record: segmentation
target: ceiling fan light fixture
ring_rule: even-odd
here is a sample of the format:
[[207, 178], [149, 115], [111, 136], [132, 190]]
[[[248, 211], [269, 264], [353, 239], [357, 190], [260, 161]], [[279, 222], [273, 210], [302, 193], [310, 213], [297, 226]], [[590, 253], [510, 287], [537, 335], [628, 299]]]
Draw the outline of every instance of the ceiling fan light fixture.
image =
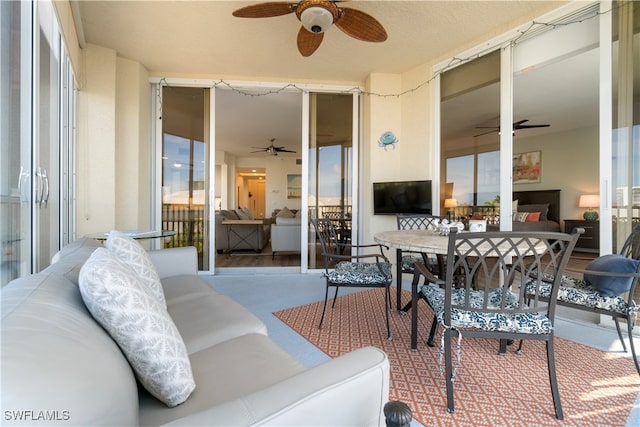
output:
[[304, 28], [308, 31], [314, 33], [323, 33], [333, 24], [334, 20], [333, 14], [329, 10], [322, 6], [318, 5], [315, 5], [305, 8], [300, 15], [300, 20]]

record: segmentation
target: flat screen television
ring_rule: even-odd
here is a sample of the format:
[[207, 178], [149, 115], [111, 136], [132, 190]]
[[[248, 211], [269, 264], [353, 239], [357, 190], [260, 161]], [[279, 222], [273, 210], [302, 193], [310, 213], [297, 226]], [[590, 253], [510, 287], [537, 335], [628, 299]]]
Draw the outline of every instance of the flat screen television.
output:
[[432, 213], [432, 184], [431, 180], [423, 180], [421, 181], [411, 181], [381, 182], [373, 183], [373, 200], [374, 214], [379, 215], [405, 214]]

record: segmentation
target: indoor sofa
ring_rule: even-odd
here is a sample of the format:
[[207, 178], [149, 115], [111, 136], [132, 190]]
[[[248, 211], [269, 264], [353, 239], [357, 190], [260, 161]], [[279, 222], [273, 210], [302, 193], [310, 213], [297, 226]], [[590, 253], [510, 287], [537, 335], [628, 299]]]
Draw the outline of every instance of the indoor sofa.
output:
[[88, 264], [94, 266], [98, 254], [113, 256], [95, 240], [83, 238], [66, 247], [55, 256], [52, 264], [42, 272], [17, 279], [2, 288], [2, 333], [1, 352], [3, 425], [74, 425], [229, 425], [384, 425], [383, 407], [389, 396], [389, 363], [385, 353], [373, 347], [365, 347], [312, 368], [306, 368], [272, 341], [263, 322], [227, 296], [218, 293], [198, 276], [195, 248], [175, 248], [148, 252], [158, 277], [167, 313], [181, 336], [195, 386], [184, 402], [171, 407], [149, 393], [129, 359], [129, 354], [96, 319], [93, 305], [85, 301]]
[[297, 218], [275, 217], [275, 223], [271, 225], [271, 238], [272, 258], [274, 258], [277, 252], [301, 252], [301, 219]]

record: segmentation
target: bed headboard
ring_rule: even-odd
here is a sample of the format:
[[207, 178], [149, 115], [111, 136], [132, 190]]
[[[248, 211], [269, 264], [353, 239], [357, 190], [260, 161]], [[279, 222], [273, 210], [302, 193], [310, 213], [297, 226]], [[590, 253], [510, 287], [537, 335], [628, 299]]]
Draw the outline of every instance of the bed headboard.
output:
[[547, 216], [548, 219], [560, 223], [560, 190], [537, 190], [535, 191], [519, 191], [513, 192], [513, 200], [518, 200], [518, 205], [533, 204], [538, 204], [549, 203], [549, 210]]

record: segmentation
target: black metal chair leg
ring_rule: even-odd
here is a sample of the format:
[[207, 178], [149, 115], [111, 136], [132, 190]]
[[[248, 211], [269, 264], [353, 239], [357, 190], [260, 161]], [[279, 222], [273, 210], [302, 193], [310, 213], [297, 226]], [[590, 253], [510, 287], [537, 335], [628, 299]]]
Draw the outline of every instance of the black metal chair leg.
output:
[[558, 385], [556, 376], [556, 372], [554, 354], [554, 337], [552, 333], [548, 339], [546, 347], [547, 351], [548, 370], [555, 411], [556, 418], [559, 420], [563, 420], [563, 413], [560, 398]]
[[412, 307], [412, 303], [410, 300], [409, 302], [403, 306], [401, 310], [400, 309], [401, 314], [406, 314]]
[[397, 248], [396, 253], [396, 283], [397, 293], [396, 298], [397, 300], [396, 309], [400, 311], [401, 302], [402, 280], [402, 265], [401, 261], [402, 257], [402, 250]]
[[393, 339], [391, 333], [390, 329], [389, 310], [391, 307], [391, 301], [390, 288], [388, 284], [385, 288], [385, 303], [384, 307], [385, 309], [386, 321], [387, 335], [389, 340]]
[[612, 318], [614, 321], [618, 335], [619, 339], [622, 344], [623, 351], [626, 352], [627, 350], [624, 338], [623, 337], [619, 323], [618, 317], [612, 316]]
[[453, 381], [452, 347], [451, 336], [453, 332], [452, 329], [448, 328], [443, 332], [444, 336], [445, 367], [446, 392], [447, 396], [447, 410], [450, 414], [454, 412], [454, 404]]
[[634, 322], [631, 321], [631, 319], [628, 319], [627, 322], [628, 331], [628, 335], [630, 340], [630, 343], [629, 343], [632, 355], [633, 360], [638, 374], [640, 374], [640, 362], [637, 357], [636, 354], [635, 347], [633, 339], [633, 332]]
[[335, 308], [335, 305], [338, 293], [339, 287], [340, 286], [335, 286], [336, 288], [332, 304], [332, 309]]
[[437, 331], [438, 325], [437, 317], [435, 316], [434, 316], [429, 335], [427, 342], [428, 347], [434, 347], [435, 345], [435, 336]]
[[319, 325], [319, 329], [321, 328], [325, 314], [328, 300], [328, 296], [329, 288], [328, 283], [325, 290], [325, 297], [323, 309]]

